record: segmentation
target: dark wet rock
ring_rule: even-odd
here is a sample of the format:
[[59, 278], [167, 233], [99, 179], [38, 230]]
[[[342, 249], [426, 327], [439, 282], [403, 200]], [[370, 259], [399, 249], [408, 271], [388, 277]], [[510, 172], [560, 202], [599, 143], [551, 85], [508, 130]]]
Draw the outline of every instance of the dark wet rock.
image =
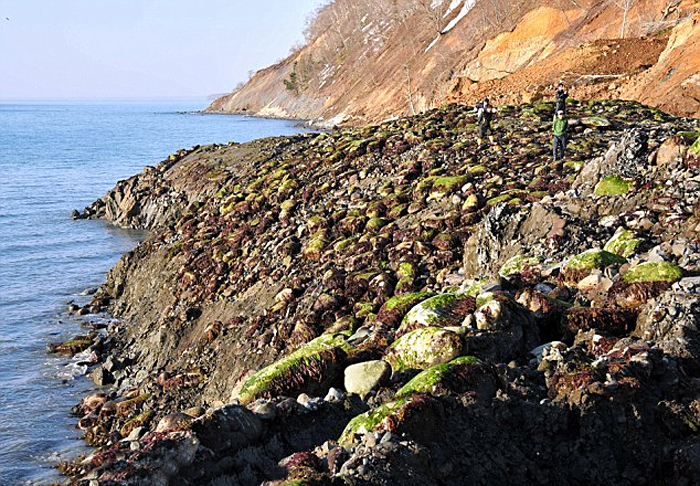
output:
[[195, 433], [201, 444], [216, 452], [225, 450], [235, 452], [259, 440], [263, 432], [263, 425], [257, 416], [246, 408], [238, 405], [228, 405], [209, 412], [191, 423], [189, 427]]

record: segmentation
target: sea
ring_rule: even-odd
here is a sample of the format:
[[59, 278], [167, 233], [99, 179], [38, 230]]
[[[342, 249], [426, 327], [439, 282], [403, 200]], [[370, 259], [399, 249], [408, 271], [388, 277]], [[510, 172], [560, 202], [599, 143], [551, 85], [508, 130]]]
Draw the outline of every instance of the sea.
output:
[[87, 304], [93, 291], [105, 281], [107, 271], [145, 236], [143, 232], [121, 230], [103, 221], [71, 220], [71, 210], [81, 210], [107, 192], [116, 182], [140, 172], [145, 166], [154, 165], [179, 150], [212, 143], [243, 142], [268, 136], [289, 135], [310, 130], [295, 122], [228, 115], [206, 115], [198, 112], [207, 106], [206, 100], [164, 100], [155, 101], [24, 101], [0, 102], [0, 486], [49, 484], [63, 480], [55, 466], [89, 452], [69, 410], [84, 396], [97, 390], [86, 374], [85, 356], [63, 357], [48, 354], [47, 345], [86, 332], [85, 323], [110, 320], [110, 316], [73, 316], [68, 313], [69, 303]]

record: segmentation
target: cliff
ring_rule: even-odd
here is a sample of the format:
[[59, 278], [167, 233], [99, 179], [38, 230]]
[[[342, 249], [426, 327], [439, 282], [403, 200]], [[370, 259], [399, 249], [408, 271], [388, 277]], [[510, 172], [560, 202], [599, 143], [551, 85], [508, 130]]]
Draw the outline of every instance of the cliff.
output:
[[83, 212], [84, 217], [107, 217], [123, 226], [150, 228], [152, 235], [114, 267], [88, 310], [108, 309], [120, 320], [86, 344], [103, 358], [91, 376], [113, 387], [86, 398], [75, 410], [88, 440], [100, 448], [86, 458], [63, 466], [74, 484], [397, 484], [524, 484], [556, 482], [560, 484], [651, 482], [670, 485], [697, 481], [698, 374], [700, 370], [699, 300], [700, 242], [700, 125], [697, 120], [676, 118], [632, 101], [570, 102], [570, 140], [565, 161], [552, 161], [550, 150], [551, 102], [501, 106], [494, 124], [497, 144], [478, 147], [474, 135], [476, 114], [458, 103], [373, 126], [183, 151], [121, 184]]
[[362, 1], [336, 0], [321, 9], [307, 31], [307, 43], [278, 64], [259, 71], [240, 89], [214, 101], [207, 111], [307, 119], [320, 126], [357, 125], [416, 113], [454, 101], [473, 104], [487, 95], [499, 104], [528, 102], [552, 96], [555, 85], [562, 79], [574, 97], [581, 99], [635, 99], [678, 116], [700, 116], [700, 98], [697, 75], [700, 70], [696, 54], [699, 32], [696, 2], [689, 1], [641, 0], [623, 3], [595, 0], [569, 2], [466, 0], [398, 0]]

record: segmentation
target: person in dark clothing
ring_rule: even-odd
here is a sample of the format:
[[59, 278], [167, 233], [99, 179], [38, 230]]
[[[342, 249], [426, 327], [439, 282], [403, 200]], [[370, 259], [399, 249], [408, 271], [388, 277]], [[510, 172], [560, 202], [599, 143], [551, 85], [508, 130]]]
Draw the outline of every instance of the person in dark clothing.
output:
[[566, 133], [568, 126], [568, 121], [565, 119], [563, 110], [558, 110], [555, 115], [553, 121], [553, 132], [554, 136], [553, 143], [553, 155], [555, 161], [563, 159], [566, 145]]
[[488, 97], [474, 107], [477, 112], [478, 130], [477, 144], [480, 147], [484, 138], [488, 136], [490, 142], [494, 144], [493, 132], [490, 124], [494, 114], [498, 111], [496, 108], [490, 105]]
[[568, 93], [565, 89], [563, 83], [559, 83], [558, 87], [555, 93], [556, 101], [555, 112], [561, 111], [560, 110], [565, 112], [566, 106], [566, 100], [568, 97]]

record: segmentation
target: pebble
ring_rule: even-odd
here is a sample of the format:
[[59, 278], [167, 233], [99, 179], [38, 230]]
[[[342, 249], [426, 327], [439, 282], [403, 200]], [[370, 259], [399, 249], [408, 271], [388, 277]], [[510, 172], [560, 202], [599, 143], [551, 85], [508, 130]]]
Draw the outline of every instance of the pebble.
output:
[[620, 219], [618, 216], [612, 215], [608, 215], [600, 219], [599, 224], [600, 226], [608, 228], [612, 228], [620, 225]]
[[542, 283], [538, 283], [534, 288], [534, 290], [543, 294], [547, 295], [550, 293], [554, 290], [554, 286], [552, 286], [548, 284]]
[[314, 411], [318, 409], [319, 405], [320, 399], [315, 397], [312, 397], [305, 393], [301, 393], [297, 398], [297, 403], [302, 406], [306, 409], [310, 411]]
[[335, 388], [331, 387], [326, 395], [324, 399], [326, 402], [333, 403], [338, 403], [343, 401], [346, 395], [342, 391]]
[[660, 262], [668, 260], [668, 255], [660, 246], [656, 246], [649, 251], [646, 260], [650, 262]]
[[137, 427], [131, 431], [127, 437], [126, 440], [133, 442], [137, 442], [140, 437], [142, 436], [145, 431], [144, 427]]

